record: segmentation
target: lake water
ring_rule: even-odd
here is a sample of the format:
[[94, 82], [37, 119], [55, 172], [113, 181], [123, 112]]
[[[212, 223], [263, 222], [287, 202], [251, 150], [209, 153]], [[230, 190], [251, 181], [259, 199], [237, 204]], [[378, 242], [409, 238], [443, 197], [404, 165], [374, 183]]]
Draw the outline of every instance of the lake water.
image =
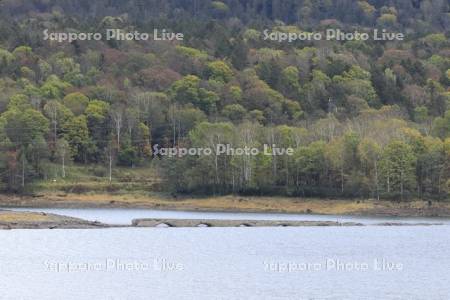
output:
[[129, 224], [131, 219], [140, 217], [181, 218], [257, 219], [357, 221], [369, 224], [387, 221], [446, 223], [442, 226], [415, 226], [317, 227], [225, 228], [123, 228], [72, 230], [0, 230], [0, 299], [133, 299], [359, 299], [409, 299], [450, 300], [450, 224], [447, 219], [387, 218], [375, 218], [309, 215], [212, 213], [119, 209], [23, 209], [50, 212], [116, 224]]
[[10, 230], [0, 231], [0, 299], [134, 299], [332, 299], [443, 299], [450, 299], [450, 225], [438, 226], [422, 226], [314, 227], [232, 228], [123, 228], [76, 230]]

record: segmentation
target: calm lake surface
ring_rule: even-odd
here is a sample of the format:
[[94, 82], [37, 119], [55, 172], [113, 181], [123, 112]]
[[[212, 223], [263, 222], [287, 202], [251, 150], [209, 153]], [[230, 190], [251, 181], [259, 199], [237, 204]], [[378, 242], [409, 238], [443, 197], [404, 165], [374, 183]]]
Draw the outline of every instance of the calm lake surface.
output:
[[[450, 299], [450, 225], [437, 226], [311, 227], [233, 228], [124, 228], [73, 230], [0, 230], [0, 299], [186, 299], [407, 299]], [[104, 210], [105, 214], [94, 215], [93, 210], [81, 210], [83, 215], [73, 214], [78, 217], [92, 216], [101, 221], [129, 222], [130, 217], [199, 217], [197, 213], [146, 211], [141, 215], [133, 210]], [[265, 219], [280, 216], [263, 214], [226, 214], [229, 219], [256, 217]], [[282, 219], [303, 217], [299, 215], [281, 215]], [[207, 215], [216, 218], [225, 214], [209, 213]], [[128, 214], [123, 220], [120, 215]], [[51, 211], [61, 213], [61, 209]]]

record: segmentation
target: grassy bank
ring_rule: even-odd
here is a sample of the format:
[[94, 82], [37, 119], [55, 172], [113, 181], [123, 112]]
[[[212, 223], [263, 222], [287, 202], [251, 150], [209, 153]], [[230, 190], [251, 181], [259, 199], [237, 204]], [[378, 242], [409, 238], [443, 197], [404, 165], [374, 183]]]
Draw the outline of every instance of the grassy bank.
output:
[[83, 208], [97, 207], [124, 208], [143, 208], [198, 211], [228, 211], [251, 212], [305, 213], [344, 215], [379, 215], [402, 216], [450, 216], [450, 201], [445, 202], [411, 201], [407, 202], [364, 200], [337, 200], [306, 198], [282, 197], [255, 197], [233, 196], [207, 197], [176, 197], [161, 192], [161, 182], [158, 175], [153, 168], [114, 168], [111, 183], [104, 167], [71, 165], [67, 167], [67, 178], [56, 177], [38, 181], [28, 186], [28, 195], [6, 194], [0, 194], [0, 206], [7, 207], [60, 207]]
[[31, 193], [49, 193], [53, 192], [58, 193], [105, 193], [128, 194], [145, 194], [162, 190], [160, 184], [161, 180], [157, 174], [155, 169], [150, 166], [137, 168], [131, 168], [117, 167], [113, 168], [112, 173], [111, 182], [109, 176], [109, 171], [105, 166], [97, 165], [70, 165], [66, 167], [66, 174], [65, 179], [57, 175], [61, 166], [53, 164], [49, 164], [49, 168], [45, 179], [36, 180], [26, 186], [26, 192]]

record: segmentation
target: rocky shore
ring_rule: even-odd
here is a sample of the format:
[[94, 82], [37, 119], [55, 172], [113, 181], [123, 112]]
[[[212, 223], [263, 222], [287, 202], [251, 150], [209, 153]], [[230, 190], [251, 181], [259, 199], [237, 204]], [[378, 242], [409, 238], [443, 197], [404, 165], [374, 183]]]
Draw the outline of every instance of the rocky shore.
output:
[[30, 212], [18, 212], [6, 210], [0, 210], [0, 229], [81, 229], [114, 227], [111, 225], [105, 224], [98, 222], [87, 221], [82, 219], [53, 214]]
[[295, 227], [304, 226], [363, 226], [363, 224], [354, 222], [343, 222], [343, 223], [331, 221], [291, 221], [269, 220], [234, 220], [212, 219], [134, 219], [132, 222], [132, 226], [139, 227], [286, 227], [291, 226]]
[[17, 229], [94, 229], [120, 227], [185, 227], [297, 227], [320, 226], [419, 226], [444, 225], [440, 223], [415, 223], [387, 222], [368, 225], [356, 222], [315, 221], [276, 220], [235, 220], [213, 219], [165, 219], [153, 218], [133, 219], [130, 225], [123, 225], [107, 224], [94, 221], [89, 221], [77, 218], [59, 215], [39, 212], [35, 212], [0, 210], [0, 230]]

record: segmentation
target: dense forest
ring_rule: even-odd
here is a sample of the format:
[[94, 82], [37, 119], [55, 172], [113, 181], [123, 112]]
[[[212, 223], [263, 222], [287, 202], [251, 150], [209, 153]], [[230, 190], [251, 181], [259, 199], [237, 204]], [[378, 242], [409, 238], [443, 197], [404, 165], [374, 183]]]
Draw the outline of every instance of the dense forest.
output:
[[[0, 177], [2, 190], [20, 192], [31, 182], [66, 177], [68, 165], [102, 165], [107, 171], [116, 167], [145, 168], [157, 170], [166, 190], [173, 193], [279, 195], [327, 197], [356, 197], [400, 199], [448, 199], [450, 188], [450, 7], [448, 0], [201, 0], [119, 0], [1, 0], [0, 6]], [[62, 32], [103, 32], [108, 28], [153, 33], [155, 28], [183, 33], [184, 41], [130, 41], [100, 40], [60, 42], [43, 39], [43, 31]], [[261, 148], [264, 144], [295, 148], [293, 156], [242, 155], [238, 156], [223, 155], [166, 157], [152, 155], [155, 144], [167, 147], [215, 147], [218, 143]], [[345, 32], [370, 32], [374, 29], [403, 33], [406, 39], [389, 41], [364, 40], [300, 40], [285, 42], [263, 39], [264, 31], [289, 33], [322, 32], [330, 28], [339, 29]], [[111, 172], [105, 171], [105, 178], [111, 177]]]

